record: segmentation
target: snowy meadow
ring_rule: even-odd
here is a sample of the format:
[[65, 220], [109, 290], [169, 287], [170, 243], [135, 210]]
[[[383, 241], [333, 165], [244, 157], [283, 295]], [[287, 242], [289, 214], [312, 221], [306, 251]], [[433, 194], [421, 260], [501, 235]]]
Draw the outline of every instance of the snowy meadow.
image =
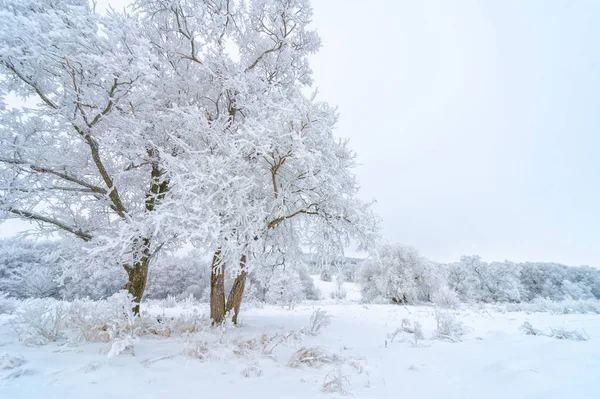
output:
[[24, 300], [4, 300], [1, 304], [5, 313], [0, 316], [0, 393], [1, 397], [52, 398], [98, 398], [132, 396], [143, 398], [165, 398], [182, 396], [198, 391], [205, 397], [335, 397], [349, 395], [368, 398], [397, 397], [400, 392], [421, 397], [550, 398], [595, 398], [598, 387], [597, 376], [600, 371], [600, 316], [589, 309], [600, 312], [600, 303], [589, 300], [587, 314], [558, 301], [521, 308], [505, 305], [462, 305], [454, 310], [437, 306], [385, 305], [360, 303], [360, 290], [352, 283], [344, 283], [349, 294], [347, 299], [330, 299], [337, 287], [335, 282], [325, 282], [313, 275], [324, 299], [298, 303], [292, 306], [267, 305], [246, 309], [237, 326], [228, 323], [211, 328], [208, 306], [195, 300], [150, 300], [140, 318], [133, 315], [127, 295], [121, 294], [100, 302], [87, 301], [63, 302], [50, 299]]

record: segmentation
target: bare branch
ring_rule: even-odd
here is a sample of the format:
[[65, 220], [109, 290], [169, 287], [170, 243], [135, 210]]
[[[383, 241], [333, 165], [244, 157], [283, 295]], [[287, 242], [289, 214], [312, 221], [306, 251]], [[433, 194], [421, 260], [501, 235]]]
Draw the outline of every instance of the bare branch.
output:
[[278, 45], [271, 49], [267, 50], [260, 55], [250, 66], [246, 68], [245, 72], [247, 72], [255, 68], [261, 60], [262, 58], [271, 53], [280, 50], [283, 46], [284, 42], [280, 41]]
[[309, 208], [313, 206], [317, 207], [317, 204], [311, 204], [305, 209], [299, 210], [291, 214], [277, 218], [270, 222], [267, 227], [268, 229], [272, 229], [282, 222], [286, 220], [291, 219], [297, 216], [302, 214], [311, 215], [317, 215], [320, 213], [316, 210], [314, 211], [310, 211]]

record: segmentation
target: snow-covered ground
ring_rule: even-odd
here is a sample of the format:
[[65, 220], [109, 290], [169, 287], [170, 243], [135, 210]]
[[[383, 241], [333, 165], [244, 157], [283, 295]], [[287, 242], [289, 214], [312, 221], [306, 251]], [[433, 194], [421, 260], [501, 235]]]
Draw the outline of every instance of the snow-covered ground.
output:
[[[368, 398], [571, 398], [600, 398], [600, 316], [584, 314], [555, 315], [546, 313], [505, 312], [483, 308], [465, 308], [441, 312], [451, 324], [462, 323], [466, 334], [449, 339], [433, 339], [437, 326], [435, 308], [426, 306], [366, 305], [356, 302], [358, 291], [352, 284], [346, 284], [348, 298], [339, 304], [330, 299], [291, 308], [271, 306], [243, 310], [240, 327], [200, 328], [198, 332], [168, 337], [142, 336], [134, 345], [134, 350], [112, 357], [106, 356], [112, 344], [75, 342], [67, 337], [42, 346], [28, 346], [21, 342], [15, 328], [15, 315], [0, 315], [0, 398], [262, 398], [292, 398], [335, 397], [344, 394]], [[167, 318], [185, 314], [206, 313], [206, 305], [187, 303], [178, 307], [163, 309], [156, 303], [149, 309], [151, 313]], [[315, 333], [310, 331], [309, 320], [318, 308], [331, 316], [330, 323]], [[583, 331], [587, 341], [579, 341], [550, 337], [550, 328]], [[325, 298], [336, 289], [335, 283], [318, 282]], [[415, 339], [415, 334], [404, 331], [415, 327], [415, 321], [422, 325], [424, 339]], [[527, 322], [542, 335], [526, 335], [520, 327]]]

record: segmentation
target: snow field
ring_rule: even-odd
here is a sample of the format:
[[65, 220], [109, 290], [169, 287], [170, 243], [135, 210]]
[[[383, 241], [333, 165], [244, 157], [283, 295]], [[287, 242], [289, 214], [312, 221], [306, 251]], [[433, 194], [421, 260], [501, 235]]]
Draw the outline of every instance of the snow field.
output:
[[[268, 306], [243, 310], [240, 326], [209, 327], [208, 319], [199, 316], [207, 312], [206, 305], [189, 302], [168, 309], [151, 302], [148, 314], [165, 322], [196, 314], [197, 329], [176, 331], [169, 336], [143, 335], [132, 340], [133, 346], [114, 356], [108, 356], [114, 344], [104, 342], [86, 343], [77, 341], [73, 332], [66, 330], [60, 339], [40, 346], [26, 345], [19, 340], [15, 315], [0, 315], [0, 398], [167, 398], [190, 397], [217, 398], [293, 398], [353, 396], [368, 398], [411, 396], [422, 398], [597, 398], [600, 370], [600, 319], [599, 315], [510, 312], [475, 307], [449, 311], [426, 306], [365, 305], [346, 300], [336, 304], [330, 299], [299, 305], [293, 308]], [[526, 321], [538, 331], [549, 332], [551, 328], [584, 331], [589, 340], [577, 341], [542, 335], [527, 335], [521, 328]], [[441, 313], [463, 328], [464, 334], [450, 339], [435, 339]], [[317, 331], [311, 330], [311, 317], [318, 310], [331, 318]], [[421, 326], [424, 338], [415, 340], [415, 334], [409, 332], [417, 322]], [[328, 283], [319, 283], [323, 297], [327, 296]]]

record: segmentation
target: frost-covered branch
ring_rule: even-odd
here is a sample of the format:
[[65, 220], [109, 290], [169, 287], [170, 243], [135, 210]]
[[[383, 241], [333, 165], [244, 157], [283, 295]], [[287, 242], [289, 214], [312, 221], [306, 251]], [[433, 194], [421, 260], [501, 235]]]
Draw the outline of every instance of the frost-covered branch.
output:
[[47, 95], [43, 93], [39, 87], [35, 82], [35, 81], [21, 73], [10, 63], [6, 61], [2, 61], [2, 64], [6, 66], [11, 72], [27, 85], [35, 90], [40, 99], [47, 105], [53, 109], [57, 109], [58, 107]]
[[93, 238], [91, 234], [82, 231], [74, 227], [65, 224], [55, 219], [41, 215], [36, 213], [23, 210], [16, 209], [8, 206], [7, 212], [9, 212], [24, 218], [50, 224], [55, 226], [62, 230], [69, 232], [82, 239], [85, 241], [89, 241]]
[[106, 195], [107, 191], [100, 187], [96, 186], [84, 181], [83, 179], [71, 175], [65, 172], [57, 171], [53, 169], [32, 164], [31, 163], [15, 159], [0, 158], [0, 162], [8, 164], [18, 165], [22, 165], [26, 166], [30, 170], [39, 173], [45, 173], [54, 175], [64, 180], [77, 184], [90, 190], [90, 192]]

